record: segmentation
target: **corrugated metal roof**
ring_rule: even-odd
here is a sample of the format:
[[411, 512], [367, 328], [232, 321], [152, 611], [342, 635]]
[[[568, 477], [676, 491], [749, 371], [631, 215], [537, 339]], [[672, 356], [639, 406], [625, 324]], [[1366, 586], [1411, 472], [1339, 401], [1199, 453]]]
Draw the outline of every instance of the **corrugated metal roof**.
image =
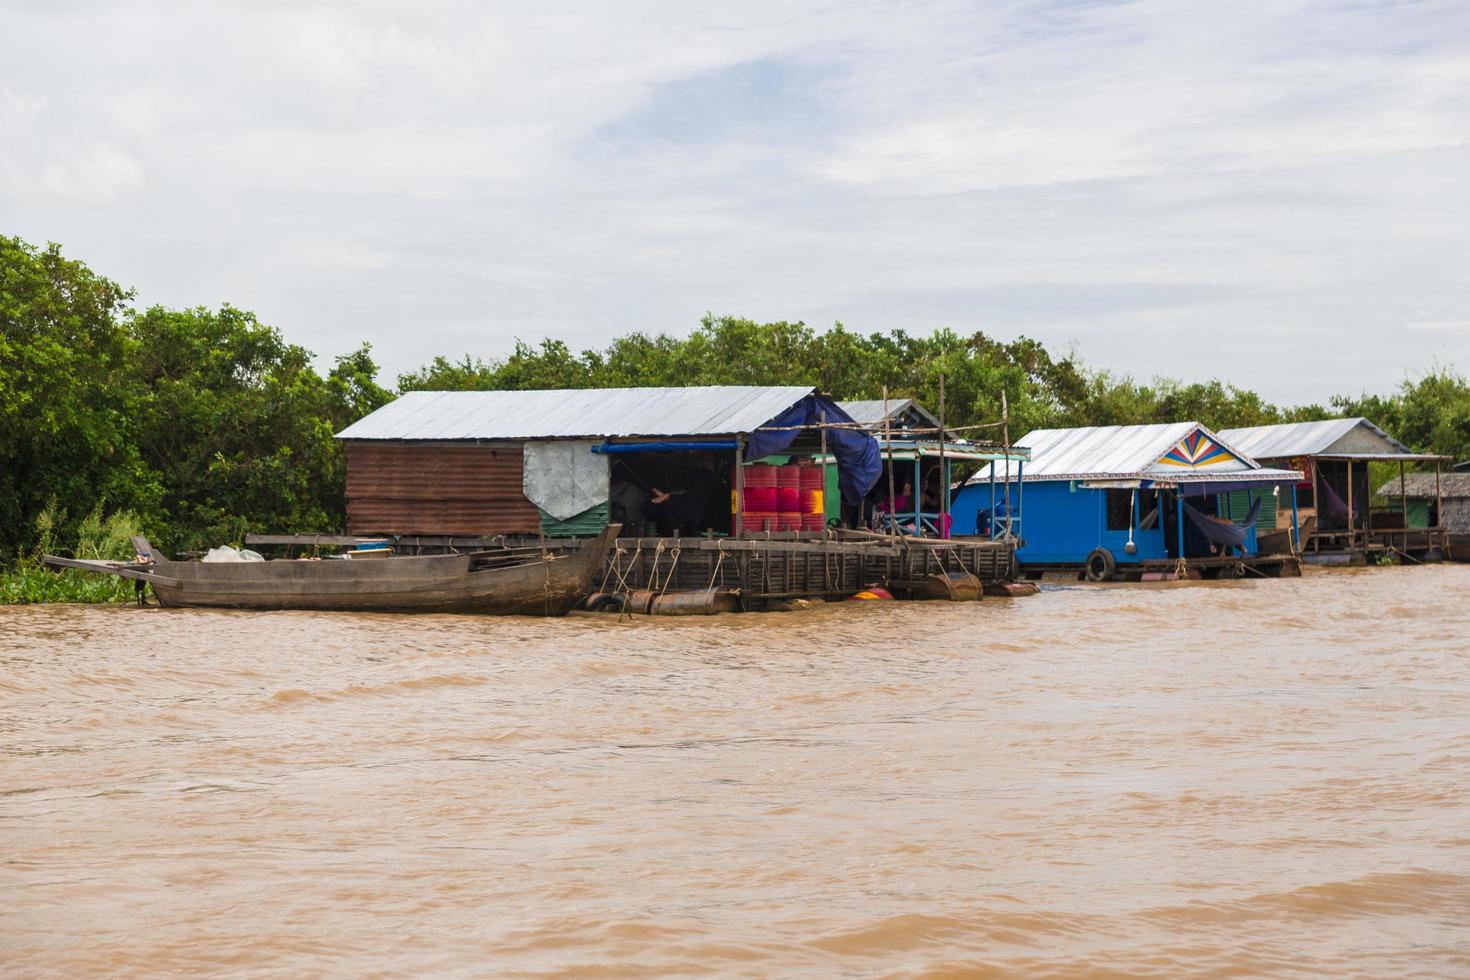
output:
[[468, 440], [723, 435], [751, 432], [813, 392], [815, 388], [798, 386], [706, 386], [694, 387], [531, 390], [471, 392], [409, 392], [338, 433], [336, 438], [372, 440]]
[[1254, 459], [1265, 459], [1316, 455], [1325, 452], [1360, 425], [1406, 454], [1412, 451], [1361, 416], [1339, 419], [1237, 428], [1222, 430], [1220, 436]]
[[[1295, 479], [1294, 471], [1262, 469], [1247, 455], [1197, 422], [1190, 421], [1177, 423], [1036, 430], [1017, 440], [1017, 446], [1030, 450], [1032, 459], [1023, 469], [1025, 481], [1139, 479], [1167, 482], [1207, 482], [1243, 480]], [[1223, 471], [1208, 467], [1199, 470], [1164, 473], [1148, 470], [1167, 452], [1197, 428], [1249, 467], [1243, 471]], [[991, 479], [988, 466], [975, 475], [970, 482], [982, 482]]]
[[[837, 404], [855, 421], [862, 425], [875, 428], [880, 427], [884, 419], [884, 401], [880, 399], [842, 401]], [[911, 409], [926, 420], [928, 424], [937, 428], [938, 420], [934, 415], [913, 399], [888, 399], [888, 416], [892, 417], [900, 415], [906, 410]]]
[[[1407, 473], [1404, 482], [1405, 496], [1412, 498], [1424, 498], [1433, 499], [1435, 495], [1435, 473]], [[1440, 474], [1440, 486], [1441, 494], [1445, 499], [1470, 497], [1470, 473], [1451, 473]], [[1390, 498], [1400, 497], [1400, 483], [1398, 478], [1394, 477], [1377, 490], [1378, 495]]]

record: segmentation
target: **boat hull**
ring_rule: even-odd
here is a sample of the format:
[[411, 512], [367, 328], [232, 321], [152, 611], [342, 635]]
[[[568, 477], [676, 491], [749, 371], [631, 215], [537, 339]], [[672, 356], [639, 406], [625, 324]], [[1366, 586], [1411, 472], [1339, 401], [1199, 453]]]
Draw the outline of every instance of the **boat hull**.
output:
[[234, 562], [156, 562], [151, 585], [163, 606], [271, 610], [425, 612], [552, 616], [568, 613], [591, 592], [593, 578], [618, 530], [614, 528], [575, 550], [533, 556], [523, 562], [484, 565], [485, 556], [459, 555], [353, 560]]

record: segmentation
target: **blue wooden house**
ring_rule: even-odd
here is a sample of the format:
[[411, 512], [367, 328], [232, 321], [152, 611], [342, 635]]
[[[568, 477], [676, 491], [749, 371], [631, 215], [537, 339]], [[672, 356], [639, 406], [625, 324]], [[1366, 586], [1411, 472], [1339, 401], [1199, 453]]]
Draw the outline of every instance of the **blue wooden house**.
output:
[[[1074, 572], [1093, 580], [1288, 574], [1300, 569], [1295, 554], [1259, 555], [1254, 524], [1267, 495], [1290, 507], [1299, 472], [1266, 468], [1225, 443], [1197, 421], [1168, 424], [1036, 430], [1016, 443], [1031, 452], [1022, 475], [993, 464], [976, 473], [953, 499], [954, 533], [1018, 537], [1017, 558], [1024, 570], [1036, 574], [1046, 571]], [[1245, 520], [1231, 519], [1230, 495], [1245, 493]]]

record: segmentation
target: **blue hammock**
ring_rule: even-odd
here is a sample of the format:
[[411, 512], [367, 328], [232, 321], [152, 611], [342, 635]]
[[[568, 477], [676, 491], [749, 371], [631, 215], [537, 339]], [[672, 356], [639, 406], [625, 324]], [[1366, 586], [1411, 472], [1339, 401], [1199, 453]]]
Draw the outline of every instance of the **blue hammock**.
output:
[[1196, 529], [1208, 540], [1218, 545], [1236, 547], [1244, 552], [1246, 539], [1259, 514], [1263, 498], [1257, 497], [1253, 502], [1243, 522], [1238, 524], [1213, 519], [1199, 512], [1186, 504], [1183, 511]]

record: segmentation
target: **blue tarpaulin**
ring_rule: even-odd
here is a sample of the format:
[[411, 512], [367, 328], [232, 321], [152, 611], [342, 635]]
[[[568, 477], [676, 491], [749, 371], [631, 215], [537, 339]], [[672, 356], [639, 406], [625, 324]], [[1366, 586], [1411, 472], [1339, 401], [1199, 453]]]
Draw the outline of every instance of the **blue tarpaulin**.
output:
[[[882, 468], [879, 444], [871, 434], [859, 429], [833, 428], [827, 430], [827, 446], [837, 461], [839, 487], [844, 504], [857, 504], [877, 482]], [[786, 450], [802, 432], [794, 427], [818, 425], [821, 421], [851, 423], [855, 421], [833, 401], [825, 397], [813, 394], [808, 396], [751, 434], [746, 457], [753, 460]]]

